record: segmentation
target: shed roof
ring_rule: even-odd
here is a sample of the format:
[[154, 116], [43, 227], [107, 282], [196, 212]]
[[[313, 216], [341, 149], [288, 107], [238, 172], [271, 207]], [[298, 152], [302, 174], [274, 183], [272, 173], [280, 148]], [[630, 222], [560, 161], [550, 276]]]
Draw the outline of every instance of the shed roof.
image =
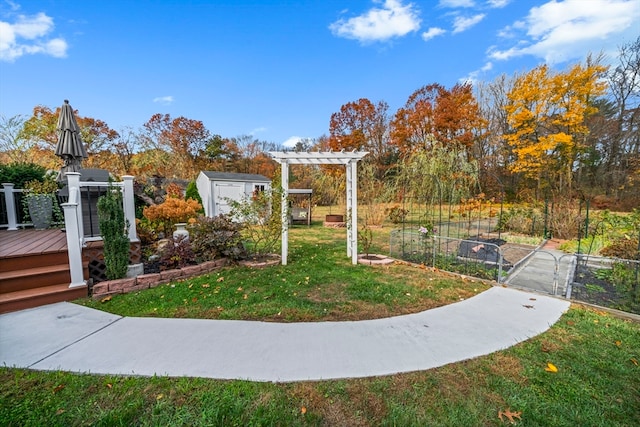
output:
[[257, 174], [237, 173], [225, 172], [205, 171], [201, 172], [211, 180], [226, 181], [240, 181], [263, 182], [271, 182], [271, 180], [262, 175]]

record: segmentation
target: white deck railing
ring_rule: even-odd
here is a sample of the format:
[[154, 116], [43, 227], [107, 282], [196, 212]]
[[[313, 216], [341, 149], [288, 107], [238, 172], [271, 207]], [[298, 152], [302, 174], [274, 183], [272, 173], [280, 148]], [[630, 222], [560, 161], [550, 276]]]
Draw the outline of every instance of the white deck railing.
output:
[[[70, 287], [84, 286], [82, 263], [82, 249], [89, 240], [102, 240], [101, 236], [85, 235], [83, 215], [82, 188], [93, 187], [102, 187], [106, 188], [110, 185], [121, 187], [123, 195], [123, 207], [125, 218], [129, 225], [128, 230], [128, 235], [130, 242], [138, 242], [136, 229], [133, 176], [128, 175], [122, 176], [122, 182], [80, 182], [80, 173], [72, 172], [66, 174], [68, 182], [68, 201], [62, 204], [67, 241], [71, 278]], [[15, 189], [13, 183], [3, 183], [1, 190], [4, 194], [4, 202], [7, 214], [7, 223], [1, 225], [12, 231], [16, 230], [20, 227], [30, 226], [30, 223], [18, 223], [18, 206], [16, 206], [16, 193], [21, 193], [23, 189]]]

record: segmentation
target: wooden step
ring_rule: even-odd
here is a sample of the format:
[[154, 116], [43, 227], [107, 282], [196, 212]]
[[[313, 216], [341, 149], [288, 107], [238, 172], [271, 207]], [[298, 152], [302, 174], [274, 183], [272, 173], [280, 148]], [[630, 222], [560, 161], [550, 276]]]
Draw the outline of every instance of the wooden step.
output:
[[64, 283], [70, 283], [71, 279], [68, 263], [58, 265], [48, 265], [40, 267], [8, 271], [0, 271], [0, 294], [36, 288]]
[[0, 272], [4, 272], [14, 270], [22, 270], [37, 267], [65, 264], [68, 265], [69, 261], [68, 255], [66, 251], [62, 252], [56, 252], [37, 254], [32, 254], [0, 258]]
[[68, 284], [59, 284], [57, 285], [47, 286], [19, 291], [0, 294], [0, 313], [4, 313], [65, 301], [71, 301], [89, 296], [87, 286], [83, 286], [70, 288]]

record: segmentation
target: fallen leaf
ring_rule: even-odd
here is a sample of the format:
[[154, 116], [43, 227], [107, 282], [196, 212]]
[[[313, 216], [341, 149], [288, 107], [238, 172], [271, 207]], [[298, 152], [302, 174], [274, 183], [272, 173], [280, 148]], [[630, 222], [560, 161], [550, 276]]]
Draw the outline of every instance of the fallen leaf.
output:
[[65, 385], [61, 384], [57, 386], [56, 386], [53, 391], [55, 393], [59, 392], [60, 391], [65, 388]]
[[557, 373], [558, 372], [558, 368], [553, 364], [549, 362], [548, 364], [547, 362], [547, 368], [546, 366], [545, 371], [553, 373]]
[[506, 411], [499, 410], [498, 415], [498, 419], [499, 417], [500, 421], [504, 422], [503, 416], [507, 418], [507, 419], [511, 424], [515, 424], [516, 423], [515, 418], [521, 420], [521, 417], [522, 411], [512, 412], [508, 407]]
[[522, 306], [528, 309], [532, 309], [535, 307], [532, 305], [524, 305]]
[[219, 277], [217, 280], [217, 282], [222, 282], [224, 281], [224, 277]]
[[630, 361], [636, 366], [640, 365], [639, 364], [638, 361], [634, 358], [631, 358]]
[[306, 407], [302, 406], [304, 407], [301, 407], [301, 414], [304, 414], [302, 415], [306, 414], [307, 410]]
[[616, 340], [615, 343], [615, 344], [617, 347], [621, 347], [622, 342], [620, 340]]
[[104, 303], [109, 301], [113, 298], [112, 297], [110, 294], [109, 296], [107, 296], [102, 299], [101, 298], [101, 303]]
[[244, 294], [243, 297], [244, 300], [247, 300], [248, 299], [248, 295], [246, 294]]
[[107, 388], [112, 389], [113, 387], [114, 386], [110, 383], [107, 383], [106, 386]]
[[164, 398], [164, 395], [162, 394], [160, 394], [156, 396], [156, 400], [160, 400]]
[[530, 301], [536, 301], [536, 298], [529, 298]]
[[210, 286], [207, 282], [206, 284], [202, 284], [202, 287], [205, 288], [209, 288]]
[[243, 291], [243, 288], [242, 287], [238, 287], [237, 290], [239, 292]]
[[575, 322], [573, 321], [567, 321], [567, 325], [570, 326], [576, 325], [575, 324]]
[[61, 408], [60, 410], [59, 408], [56, 412], [56, 415], [60, 415], [65, 412], [65, 410]]

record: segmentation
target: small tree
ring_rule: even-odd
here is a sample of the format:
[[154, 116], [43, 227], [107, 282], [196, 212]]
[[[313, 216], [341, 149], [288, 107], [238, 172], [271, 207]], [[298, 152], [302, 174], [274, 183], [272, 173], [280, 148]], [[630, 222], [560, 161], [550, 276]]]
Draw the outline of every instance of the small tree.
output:
[[281, 204], [282, 190], [280, 188], [257, 192], [250, 197], [245, 197], [239, 201], [233, 200], [228, 200], [231, 207], [231, 215], [235, 220], [243, 223], [244, 225], [242, 232], [243, 238], [249, 243], [246, 248], [253, 258], [259, 258], [273, 252], [282, 232]]
[[110, 185], [105, 195], [99, 197], [97, 205], [98, 211], [99, 225], [103, 239], [104, 245], [104, 256], [106, 268], [106, 275], [108, 279], [118, 279], [125, 276], [129, 262], [129, 249], [128, 228], [129, 224], [126, 223], [123, 209], [122, 194], [120, 188]]

